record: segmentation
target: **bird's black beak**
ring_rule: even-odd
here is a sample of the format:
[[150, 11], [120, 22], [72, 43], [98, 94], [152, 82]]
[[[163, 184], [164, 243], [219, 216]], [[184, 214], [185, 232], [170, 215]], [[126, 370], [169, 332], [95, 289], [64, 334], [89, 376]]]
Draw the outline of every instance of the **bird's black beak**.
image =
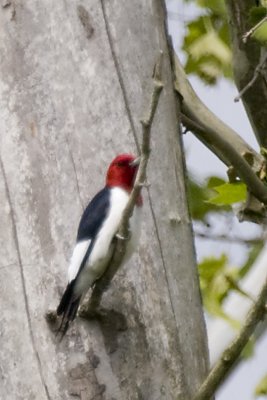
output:
[[132, 162], [131, 161], [129, 165], [135, 167], [133, 166], [138, 166], [140, 164], [141, 158], [142, 157], [139, 157], [135, 158]]

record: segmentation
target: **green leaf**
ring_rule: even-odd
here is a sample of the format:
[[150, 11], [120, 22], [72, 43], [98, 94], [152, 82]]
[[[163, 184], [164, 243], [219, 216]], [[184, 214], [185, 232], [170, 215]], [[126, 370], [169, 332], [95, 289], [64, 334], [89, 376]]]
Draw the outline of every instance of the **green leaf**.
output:
[[260, 42], [266, 44], [267, 42], [267, 22], [264, 22], [261, 26], [257, 28], [255, 32], [253, 33], [252, 37], [256, 39]]
[[229, 29], [225, 4], [224, 0], [198, 0], [197, 3], [200, 7], [200, 11], [202, 15], [198, 16], [193, 20], [187, 24], [187, 33], [184, 38], [183, 49], [188, 55], [185, 66], [185, 70], [188, 74], [192, 73], [198, 75], [206, 83], [214, 85], [221, 76], [232, 79], [233, 78], [232, 65], [232, 52], [230, 46], [230, 40]]
[[230, 205], [238, 202], [245, 201], [247, 193], [246, 185], [242, 183], [225, 183], [225, 184], [218, 186], [214, 187], [214, 188], [218, 194], [214, 197], [208, 200], [209, 203], [216, 205]]
[[190, 177], [188, 181], [187, 180], [188, 186], [188, 192], [189, 204], [191, 215], [194, 220], [204, 221], [207, 215], [211, 212], [223, 212], [229, 209], [228, 207], [221, 207], [209, 203], [206, 201], [216, 193], [212, 190], [213, 186], [217, 186], [226, 182], [222, 179], [217, 177], [211, 177], [206, 181], [202, 183], [197, 182], [193, 177]]
[[260, 381], [256, 387], [255, 391], [255, 395], [258, 396], [267, 396], [267, 375], [265, 375]]
[[200, 279], [204, 279], [210, 283], [210, 281], [214, 279], [215, 275], [220, 271], [223, 270], [228, 262], [228, 257], [224, 254], [217, 258], [215, 257], [205, 257], [198, 265], [198, 269], [200, 277]]
[[202, 57], [209, 55], [213, 56], [218, 61], [223, 64], [229, 64], [232, 59], [232, 54], [228, 46], [222, 41], [214, 30], [210, 30], [210, 31], [204, 34], [195, 40], [188, 48], [188, 50], [192, 58], [198, 60]]
[[229, 281], [225, 278], [227, 270], [229, 273], [228, 264], [228, 260], [227, 255], [223, 254], [219, 257], [206, 257], [199, 263], [198, 268], [199, 273], [200, 277], [200, 284], [205, 304], [210, 313], [213, 313], [216, 308], [218, 313], [218, 307], [221, 308], [221, 304], [225, 296], [229, 290]]
[[266, 8], [264, 7], [252, 7], [250, 10], [249, 21], [251, 26], [253, 26], [255, 25], [266, 16]]
[[226, 9], [224, 0], [198, 0], [197, 2], [199, 6], [210, 10], [214, 13], [220, 15], [222, 15], [226, 13]]
[[[251, 25], [251, 27], [256, 25], [266, 17], [267, 13], [266, 7], [262, 6], [260, 7], [251, 7], [250, 12], [249, 21]], [[253, 38], [257, 40], [263, 44], [266, 44], [267, 40], [267, 22], [265, 22], [261, 25], [260, 25], [252, 35]]]
[[237, 282], [238, 274], [238, 268], [229, 268], [229, 263], [226, 255], [222, 254], [219, 258], [211, 257], [205, 258], [199, 263], [198, 268], [200, 279], [200, 285], [205, 309], [209, 314], [219, 318], [222, 318], [230, 324], [235, 329], [240, 329], [240, 322], [227, 315], [223, 309], [223, 302], [225, 298], [232, 289], [236, 290], [238, 286]]
[[189, 205], [191, 214], [193, 219], [198, 220], [203, 220], [208, 212], [218, 207], [213, 205], [209, 205], [206, 201], [210, 196], [210, 194], [208, 194], [206, 189], [204, 185], [203, 186], [194, 181], [195, 180], [190, 179], [188, 183], [188, 189]]
[[207, 186], [208, 188], [212, 188], [222, 185], [226, 183], [224, 179], [214, 176], [207, 178]]

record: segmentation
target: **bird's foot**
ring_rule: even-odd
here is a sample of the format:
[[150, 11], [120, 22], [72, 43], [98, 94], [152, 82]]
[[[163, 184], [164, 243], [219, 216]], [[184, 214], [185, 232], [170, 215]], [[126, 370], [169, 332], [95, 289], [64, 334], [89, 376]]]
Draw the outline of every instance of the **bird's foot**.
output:
[[101, 324], [113, 326], [114, 329], [118, 331], [124, 331], [128, 328], [126, 319], [124, 315], [112, 309], [98, 308], [99, 309], [90, 310], [86, 305], [82, 305], [80, 308], [79, 313], [79, 317], [89, 320], [94, 319], [98, 320]]
[[117, 239], [118, 238], [119, 240], [123, 240], [124, 241], [129, 239], [130, 237], [130, 235], [126, 236], [128, 237], [123, 236], [118, 233], [115, 235]]
[[84, 305], [80, 306], [78, 314], [81, 318], [90, 320], [92, 319], [103, 320], [107, 316], [110, 311], [106, 309], [102, 308], [96, 308], [88, 307], [88, 304], [82, 304]]
[[78, 316], [84, 319], [88, 319], [88, 320], [97, 318], [98, 312], [98, 310], [90, 308], [87, 304], [82, 304], [84, 305], [81, 305], [78, 312]]
[[52, 331], [57, 331], [59, 323], [59, 319], [55, 310], [51, 310], [50, 308], [45, 314], [45, 318], [49, 326]]

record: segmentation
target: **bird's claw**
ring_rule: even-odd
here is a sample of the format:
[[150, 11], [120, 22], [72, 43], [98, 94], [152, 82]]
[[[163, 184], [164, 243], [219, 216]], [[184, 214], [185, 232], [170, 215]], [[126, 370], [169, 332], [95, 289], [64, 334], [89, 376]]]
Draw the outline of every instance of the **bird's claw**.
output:
[[48, 310], [45, 314], [45, 318], [48, 323], [51, 324], [55, 324], [57, 320], [58, 319], [57, 314], [55, 310]]
[[117, 239], [125, 241], [129, 239], [130, 236], [126, 237], [121, 235], [118, 233], [115, 235]]
[[57, 317], [57, 312], [54, 310], [48, 310], [45, 314], [45, 318], [47, 323], [49, 327], [52, 332], [57, 332], [59, 324], [60, 324], [60, 320], [58, 316]]
[[90, 319], [88, 320], [95, 318], [97, 314], [97, 311], [95, 310], [90, 310], [90, 308], [88, 308], [88, 304], [84, 304], [80, 306], [78, 313], [79, 317], [83, 318], [84, 319]]

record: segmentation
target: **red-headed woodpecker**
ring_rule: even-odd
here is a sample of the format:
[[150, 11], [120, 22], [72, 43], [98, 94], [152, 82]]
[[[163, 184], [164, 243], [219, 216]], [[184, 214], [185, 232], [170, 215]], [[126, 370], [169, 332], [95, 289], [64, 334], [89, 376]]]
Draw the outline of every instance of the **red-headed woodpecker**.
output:
[[[139, 159], [129, 154], [121, 154], [113, 160], [108, 169], [106, 177], [106, 185], [92, 200], [86, 208], [81, 218], [78, 230], [76, 245], [75, 244], [68, 271], [68, 283], [57, 310], [57, 314], [62, 316], [61, 325], [59, 329], [63, 337], [66, 332], [70, 322], [74, 320], [80, 303], [89, 289], [95, 282], [105, 271], [108, 265], [112, 255], [114, 247], [114, 243], [113, 239], [118, 230], [122, 215], [128, 201], [130, 193], [133, 187], [139, 163]], [[140, 230], [142, 198], [140, 196], [137, 203], [130, 221], [130, 229], [131, 235], [127, 245], [126, 253], [123, 262], [125, 262], [132, 254], [137, 244], [140, 234]]]

